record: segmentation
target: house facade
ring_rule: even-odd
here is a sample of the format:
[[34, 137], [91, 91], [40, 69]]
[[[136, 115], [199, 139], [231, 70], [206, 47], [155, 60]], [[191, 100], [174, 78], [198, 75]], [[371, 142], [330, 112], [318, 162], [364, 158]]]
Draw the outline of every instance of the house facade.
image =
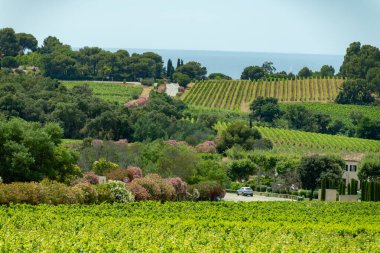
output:
[[359, 181], [358, 174], [358, 172], [359, 162], [363, 159], [364, 155], [365, 154], [346, 154], [341, 157], [343, 158], [345, 162], [345, 166], [342, 178], [344, 179], [346, 187], [351, 181], [351, 179], [353, 179]]

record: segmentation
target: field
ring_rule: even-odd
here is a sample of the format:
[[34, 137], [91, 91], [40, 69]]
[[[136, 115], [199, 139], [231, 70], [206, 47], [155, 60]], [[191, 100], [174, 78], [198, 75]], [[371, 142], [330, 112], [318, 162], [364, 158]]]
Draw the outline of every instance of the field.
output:
[[316, 202], [252, 202], [248, 203], [218, 202], [168, 202], [164, 204], [157, 202], [145, 202], [126, 204], [89, 206], [81, 205], [41, 206], [16, 205], [0, 207], [0, 248], [2, 252], [341, 252], [380, 252], [380, 203], [324, 203]]
[[[296, 153], [315, 152], [329, 152], [327, 153], [352, 152], [375, 153], [380, 152], [380, 141], [349, 137], [337, 135], [332, 135], [284, 129], [264, 127], [256, 127], [264, 138], [270, 139], [274, 145], [274, 151], [278, 151], [287, 153], [292, 152]], [[214, 127], [216, 130], [221, 131], [227, 127], [227, 124], [218, 122]]]
[[141, 94], [143, 90], [142, 86], [135, 86], [127, 84], [108, 82], [97, 82], [75, 81], [65, 81], [61, 82], [68, 88], [72, 88], [76, 85], [84, 84], [88, 84], [93, 90], [93, 94], [98, 97], [111, 102], [123, 103], [127, 102], [133, 98], [137, 98]]
[[239, 80], [235, 81], [221, 80], [208, 80], [195, 83], [183, 96], [183, 100], [189, 104], [199, 106], [220, 108], [232, 110], [237, 110], [248, 111], [249, 103], [259, 96], [268, 97], [275, 97], [281, 102], [333, 102], [339, 92], [343, 79], [333, 79], [327, 78], [325, 79], [307, 79], [285, 80], [265, 80], [255, 81]]

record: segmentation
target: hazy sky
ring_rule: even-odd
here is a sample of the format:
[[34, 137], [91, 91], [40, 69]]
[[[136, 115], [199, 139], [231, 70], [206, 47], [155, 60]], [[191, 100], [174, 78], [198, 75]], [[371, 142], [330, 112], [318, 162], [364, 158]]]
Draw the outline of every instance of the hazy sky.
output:
[[28, 0], [0, 0], [0, 27], [12, 27], [18, 32], [33, 33], [41, 43], [44, 38], [50, 35], [58, 37], [61, 41], [74, 47], [95, 46], [107, 48], [189, 49], [198, 50], [246, 51], [263, 52], [308, 53], [331, 54], [344, 54], [349, 43], [356, 41], [380, 47], [380, 0], [184, 0]]

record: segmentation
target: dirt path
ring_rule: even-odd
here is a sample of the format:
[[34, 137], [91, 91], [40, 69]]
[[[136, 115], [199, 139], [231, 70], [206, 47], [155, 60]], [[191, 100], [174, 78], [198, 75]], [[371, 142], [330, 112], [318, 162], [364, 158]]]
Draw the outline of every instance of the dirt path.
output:
[[149, 97], [149, 93], [150, 95], [151, 90], [153, 90], [153, 87], [151, 86], [142, 86], [143, 88], [143, 90], [141, 94], [139, 95], [142, 97]]
[[223, 200], [228, 201], [241, 201], [245, 202], [258, 201], [293, 201], [295, 200], [287, 199], [283, 198], [269, 197], [254, 195], [253, 197], [249, 196], [237, 196], [237, 194], [230, 193], [226, 193], [226, 194]]

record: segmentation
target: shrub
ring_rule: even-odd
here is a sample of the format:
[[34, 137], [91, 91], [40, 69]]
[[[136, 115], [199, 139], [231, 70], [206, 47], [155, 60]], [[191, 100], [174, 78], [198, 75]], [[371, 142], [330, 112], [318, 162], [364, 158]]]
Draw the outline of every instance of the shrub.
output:
[[33, 182], [31, 183], [23, 183], [1, 184], [0, 187], [0, 204], [6, 204], [13, 203], [15, 204], [20, 203], [35, 204], [39, 204], [40, 200], [40, 188], [39, 184]]
[[88, 183], [81, 183], [74, 186], [73, 189], [79, 191], [79, 192], [82, 191], [83, 193], [83, 203], [86, 204], [94, 204], [98, 202], [98, 193], [96, 189], [92, 184]]
[[225, 196], [225, 192], [221, 185], [218, 182], [214, 181], [204, 181], [206, 182], [201, 182], [195, 185], [190, 185], [191, 192], [194, 192], [195, 190], [199, 191], [199, 196], [198, 200], [217, 200], [218, 198], [222, 198]]
[[134, 181], [127, 184], [127, 189], [131, 191], [135, 197], [135, 200], [138, 201], [142, 201], [152, 199], [152, 198], [148, 192], [145, 188], [135, 181]]
[[111, 191], [111, 192], [114, 197], [116, 202], [123, 203], [132, 202], [134, 201], [134, 197], [131, 191], [127, 190], [126, 187], [125, 183], [118, 181], [117, 181], [112, 180], [108, 181], [107, 185]]
[[175, 178], [169, 178], [168, 177], [167, 182], [172, 185], [175, 190], [175, 195], [176, 200], [182, 200], [186, 198], [188, 194], [187, 189], [187, 184], [181, 178], [177, 177]]
[[138, 167], [129, 166], [127, 167], [128, 177], [130, 181], [131, 181], [135, 179], [143, 177], [142, 176], [142, 170]]
[[83, 177], [84, 180], [90, 184], [98, 184], [99, 182], [99, 178], [94, 172], [90, 171], [90, 172], [85, 173]]
[[0, 177], [0, 184], [4, 183], [3, 182], [2, 177]]
[[115, 197], [112, 193], [110, 187], [106, 184], [99, 184], [94, 186], [98, 194], [97, 204], [98, 203], [111, 203], [115, 202]]
[[147, 190], [151, 200], [158, 200], [159, 198], [160, 192], [160, 188], [157, 182], [156, 182], [151, 178], [145, 177], [143, 178], [139, 178], [133, 181], [135, 182], [135, 183], [140, 185]]
[[[230, 188], [233, 190], [238, 190], [240, 188], [245, 186], [245, 184], [243, 183], [236, 182], [232, 182]], [[256, 188], [251, 188], [254, 189]]]
[[129, 176], [128, 170], [124, 168], [120, 168], [111, 171], [105, 174], [106, 178], [109, 180], [114, 180], [126, 182], [130, 181]]
[[41, 203], [57, 205], [60, 204], [65, 204], [84, 203], [84, 193], [80, 188], [76, 188], [70, 187], [64, 184], [52, 181], [45, 179], [40, 183], [41, 189]]
[[104, 175], [104, 174], [113, 170], [115, 170], [120, 167], [117, 164], [107, 161], [103, 158], [98, 159], [100, 160], [94, 162], [92, 166], [92, 170], [96, 173], [100, 175]]
[[164, 201], [173, 200], [175, 196], [176, 191], [172, 184], [157, 174], [150, 174], [145, 177], [156, 182], [158, 185], [160, 189], [158, 199], [162, 201]]

